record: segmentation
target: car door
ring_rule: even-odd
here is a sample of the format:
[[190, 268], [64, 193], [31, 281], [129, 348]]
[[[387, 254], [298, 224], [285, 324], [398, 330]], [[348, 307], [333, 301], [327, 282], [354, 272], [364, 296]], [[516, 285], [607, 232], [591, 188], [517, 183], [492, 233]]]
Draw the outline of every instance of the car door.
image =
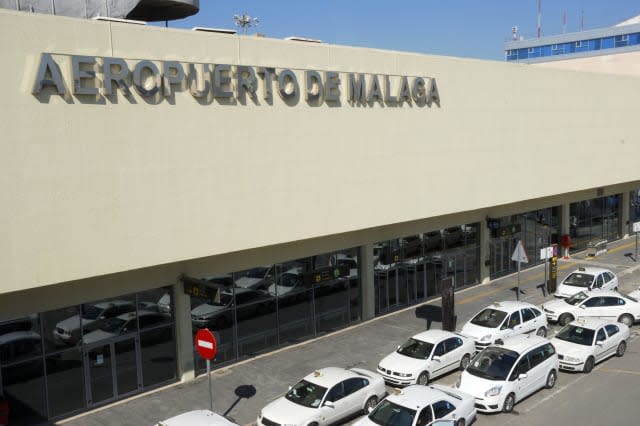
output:
[[456, 409], [456, 408], [453, 404], [446, 400], [441, 400], [432, 404], [433, 413], [434, 415], [434, 419], [449, 419], [453, 417], [452, 415]]
[[415, 426], [428, 426], [434, 420], [433, 417], [432, 409], [430, 405], [428, 405], [422, 409], [417, 417], [416, 421]]
[[608, 339], [604, 328], [602, 327], [597, 330], [594, 345], [594, 354], [596, 361], [599, 361], [606, 357], [609, 350], [610, 345], [611, 347], [610, 340], [612, 339]]
[[604, 279], [604, 284], [603, 289], [609, 290], [613, 290], [617, 288], [617, 280], [616, 276], [612, 273], [607, 271], [603, 273]]
[[544, 386], [546, 381], [546, 374], [547, 372], [543, 364], [546, 358], [543, 346], [531, 350], [528, 354], [529, 364], [530, 368], [527, 380], [531, 380], [531, 392], [534, 392]]
[[[342, 381], [332, 387], [327, 394], [322, 409], [323, 416], [326, 419], [325, 424], [331, 424], [337, 422], [348, 415], [348, 404], [345, 399], [344, 386], [344, 381]], [[331, 402], [333, 406], [327, 406], [326, 402]]]
[[535, 332], [537, 329], [537, 324], [536, 317], [532, 311], [528, 308], [524, 308], [520, 310], [522, 321], [523, 332], [526, 333]]
[[592, 286], [592, 289], [597, 290], [602, 289], [602, 288], [604, 284], [604, 277], [603, 273], [599, 273], [596, 277]]
[[446, 354], [445, 339], [436, 344], [432, 354], [432, 358], [431, 363], [432, 369], [431, 376], [435, 377], [439, 376], [445, 372], [447, 367], [446, 360], [447, 359]]
[[585, 300], [579, 305], [579, 309], [576, 313], [578, 317], [599, 317], [603, 315], [603, 311], [602, 306], [604, 302], [604, 297], [598, 296], [592, 296]]
[[620, 314], [624, 313], [625, 306], [626, 304], [625, 300], [619, 297], [611, 296], [607, 296], [603, 298], [600, 310], [601, 311], [600, 316], [602, 318], [611, 320], [616, 321]]
[[623, 338], [623, 336], [618, 326], [614, 324], [605, 324], [605, 330], [607, 334], [608, 340], [615, 351], [618, 345]]
[[527, 380], [529, 378], [520, 378], [519, 376], [522, 374], [528, 374], [529, 370], [529, 360], [526, 354], [524, 357], [523, 355], [514, 368], [509, 378], [510, 381], [514, 383], [513, 386], [513, 391], [516, 396], [516, 402], [524, 398], [531, 393], [530, 389], [531, 385], [531, 382]]
[[506, 327], [502, 331], [502, 337], [507, 337], [515, 335], [522, 334], [523, 332], [523, 327], [520, 315], [520, 311], [515, 311], [507, 318], [507, 322], [505, 323]]
[[444, 340], [445, 348], [445, 353], [442, 360], [444, 367], [443, 373], [451, 371], [457, 369], [459, 365], [462, 355], [462, 339], [456, 337], [452, 337]]
[[367, 379], [359, 377], [346, 379], [343, 383], [345, 397], [344, 395], [345, 416], [356, 413], [363, 409], [365, 403], [367, 398], [367, 391], [366, 387], [370, 384]]

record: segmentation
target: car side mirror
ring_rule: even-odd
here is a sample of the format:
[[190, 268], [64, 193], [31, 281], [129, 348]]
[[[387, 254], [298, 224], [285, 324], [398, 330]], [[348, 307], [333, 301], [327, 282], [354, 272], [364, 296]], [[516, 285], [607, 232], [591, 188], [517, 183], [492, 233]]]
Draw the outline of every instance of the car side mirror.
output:
[[290, 392], [292, 390], [292, 386], [289, 386], [288, 389]]
[[521, 373], [520, 375], [519, 373], [518, 380], [525, 379], [529, 376], [525, 373]]
[[439, 362], [441, 361], [441, 357], [437, 355], [433, 355], [435, 356], [432, 356], [432, 360], [435, 361]]
[[324, 406], [331, 408], [335, 408], [335, 406], [333, 402], [329, 401], [325, 401]]
[[401, 345], [398, 345], [397, 348], [398, 351], [401, 347]]
[[604, 342], [605, 341], [599, 340], [597, 342], [596, 340], [596, 345], [599, 346], [603, 346]]
[[585, 309], [587, 308], [583, 305], [579, 305], [579, 308], [581, 309]]

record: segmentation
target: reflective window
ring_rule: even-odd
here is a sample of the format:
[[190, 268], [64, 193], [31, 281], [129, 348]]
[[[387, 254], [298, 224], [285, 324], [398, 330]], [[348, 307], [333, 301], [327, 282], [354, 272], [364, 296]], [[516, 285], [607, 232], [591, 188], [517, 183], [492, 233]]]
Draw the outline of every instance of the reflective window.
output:
[[47, 419], [44, 397], [43, 363], [41, 359], [14, 364], [10, 366], [3, 366], [1, 370], [2, 380], [2, 387], [5, 397], [9, 403], [11, 419], [17, 419], [16, 423], [20, 423], [26, 425], [39, 424]]
[[141, 333], [140, 338], [142, 369], [142, 375], [143, 385], [147, 387], [156, 385], [176, 379], [176, 350], [173, 335], [173, 326], [165, 326]]
[[57, 353], [46, 358], [49, 407], [51, 417], [55, 417], [75, 412], [84, 408], [86, 400], [84, 382], [84, 371], [81, 352], [74, 348]]

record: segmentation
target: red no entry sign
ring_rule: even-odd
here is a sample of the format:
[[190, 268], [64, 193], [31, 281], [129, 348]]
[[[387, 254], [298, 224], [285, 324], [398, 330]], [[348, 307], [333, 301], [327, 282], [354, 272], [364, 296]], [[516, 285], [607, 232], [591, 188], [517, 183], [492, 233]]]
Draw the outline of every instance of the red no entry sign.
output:
[[195, 345], [197, 350], [201, 357], [207, 360], [210, 360], [214, 358], [217, 352], [217, 344], [214, 336], [209, 329], [205, 328], [198, 331], [195, 336]]

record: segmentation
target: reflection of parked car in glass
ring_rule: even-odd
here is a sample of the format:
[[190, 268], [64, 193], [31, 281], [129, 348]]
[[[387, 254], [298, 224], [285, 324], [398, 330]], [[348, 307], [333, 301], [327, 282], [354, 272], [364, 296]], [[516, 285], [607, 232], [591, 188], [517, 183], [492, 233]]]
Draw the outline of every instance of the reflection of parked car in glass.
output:
[[232, 325], [233, 315], [233, 296], [235, 290], [236, 306], [236, 312], [238, 320], [242, 320], [250, 317], [263, 315], [271, 311], [274, 304], [269, 296], [265, 291], [234, 287], [236, 289], [219, 289], [219, 300], [216, 302], [211, 301], [199, 305], [191, 310], [192, 323], [194, 327], [201, 328], [210, 326], [217, 330], [226, 328]]
[[423, 239], [425, 252], [426, 251], [440, 248], [442, 243], [442, 236], [440, 231], [432, 231], [425, 233]]
[[235, 285], [238, 287], [250, 289], [259, 289], [266, 290], [273, 281], [274, 273], [274, 266], [269, 267], [257, 267], [237, 273], [236, 276]]
[[38, 329], [37, 324], [38, 319], [37, 314], [28, 317], [24, 317], [18, 318], [0, 323], [0, 336], [11, 332], [18, 331], [28, 331], [34, 329]]
[[0, 363], [5, 365], [9, 363], [33, 356], [41, 354], [41, 337], [39, 334], [32, 331], [16, 331], [1, 335], [0, 336]]
[[165, 293], [158, 301], [157, 306], [158, 304], [158, 311], [161, 312], [166, 313], [170, 313], [171, 311], [171, 297], [170, 293]]
[[446, 247], [450, 247], [454, 246], [458, 244], [462, 241], [463, 234], [460, 225], [455, 227], [450, 227], [442, 230], [442, 236]]
[[[85, 334], [82, 338], [82, 344], [89, 345], [99, 341], [138, 331], [138, 321], [141, 329], [158, 325], [167, 322], [169, 319], [166, 314], [148, 311], [139, 311], [136, 316], [136, 312], [129, 312], [106, 320], [100, 323], [100, 327], [89, 333]], [[162, 328], [159, 332], [169, 336], [170, 329]], [[162, 335], [157, 338], [161, 340]]]
[[289, 298], [295, 298], [300, 295], [306, 290], [304, 283], [301, 267], [297, 267], [288, 270], [278, 276], [277, 282], [269, 286], [268, 291], [269, 295], [278, 297], [278, 299]]
[[113, 300], [109, 301], [101, 302], [90, 304], [83, 304], [81, 308], [81, 315], [75, 315], [57, 323], [53, 335], [56, 343], [65, 343], [71, 345], [76, 344], [80, 339], [81, 318], [82, 316], [82, 325], [85, 333], [92, 331], [99, 327], [102, 321], [112, 318], [127, 312], [131, 312], [136, 310], [134, 303], [130, 301], [120, 300]]

